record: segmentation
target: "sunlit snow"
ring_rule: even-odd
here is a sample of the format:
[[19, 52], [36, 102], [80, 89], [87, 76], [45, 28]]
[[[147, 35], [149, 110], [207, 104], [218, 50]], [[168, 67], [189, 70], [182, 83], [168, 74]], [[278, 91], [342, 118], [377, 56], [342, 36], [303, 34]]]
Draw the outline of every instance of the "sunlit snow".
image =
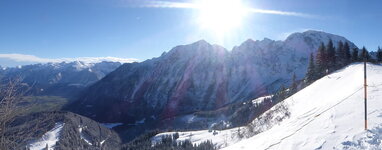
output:
[[244, 149], [281, 149], [285, 150], [304, 149], [382, 149], [380, 133], [382, 122], [382, 66], [368, 64], [368, 124], [370, 130], [364, 131], [364, 108], [363, 75], [363, 64], [355, 64], [321, 79], [289, 98], [285, 100], [291, 113], [290, 118], [285, 120], [278, 125], [253, 137], [246, 139], [226, 148], [231, 150]]
[[36, 141], [29, 144], [28, 147], [31, 150], [41, 150], [45, 149], [48, 144], [48, 146], [49, 150], [53, 150], [54, 148], [54, 147], [59, 140], [60, 135], [61, 131], [65, 124], [66, 123], [58, 122], [60, 123], [56, 123], [53, 129], [52, 129], [46, 133], [39, 139]]

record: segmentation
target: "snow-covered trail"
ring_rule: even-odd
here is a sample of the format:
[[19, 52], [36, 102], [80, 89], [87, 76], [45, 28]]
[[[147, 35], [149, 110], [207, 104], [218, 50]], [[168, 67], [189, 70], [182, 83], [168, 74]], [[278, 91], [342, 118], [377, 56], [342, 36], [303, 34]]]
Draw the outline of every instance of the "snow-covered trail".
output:
[[289, 118], [281, 122], [270, 129], [225, 148], [230, 150], [245, 149], [278, 149], [282, 150], [309, 149], [381, 149], [382, 129], [382, 66], [368, 64], [368, 119], [369, 131], [364, 131], [364, 119], [363, 64], [354, 64], [336, 72], [319, 80], [284, 101], [288, 107], [291, 114]]

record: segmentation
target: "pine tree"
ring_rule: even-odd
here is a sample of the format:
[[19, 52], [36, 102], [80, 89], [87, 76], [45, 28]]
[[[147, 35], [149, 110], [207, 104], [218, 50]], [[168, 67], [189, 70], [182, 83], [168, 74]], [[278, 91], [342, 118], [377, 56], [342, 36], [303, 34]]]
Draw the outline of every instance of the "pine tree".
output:
[[337, 43], [339, 44], [338, 45], [335, 52], [336, 52], [336, 57], [338, 58], [336, 64], [336, 68], [341, 68], [346, 65], [345, 55], [345, 51], [343, 42], [341, 41]]
[[285, 99], [287, 96], [286, 90], [287, 91], [284, 85], [281, 85], [280, 89], [277, 91], [275, 95], [273, 100], [277, 101], [281, 101]]
[[360, 54], [359, 59], [360, 61], [364, 61], [365, 58], [367, 62], [368, 61], [370, 60], [370, 56], [368, 51], [364, 46], [361, 51], [362, 51]]
[[358, 48], [353, 48], [352, 55], [352, 62], [357, 62], [359, 60], [358, 55]]
[[382, 62], [382, 50], [379, 46], [377, 52], [377, 60], [378, 62]]
[[318, 49], [316, 56], [316, 70], [315, 72], [318, 78], [319, 78], [325, 75], [325, 74], [327, 67], [327, 60], [325, 46], [322, 42], [320, 46]]
[[334, 70], [335, 70], [336, 62], [335, 48], [333, 44], [333, 41], [331, 40], [330, 39], [326, 47], [327, 59], [328, 62], [326, 63], [328, 63], [327, 68], [329, 71], [330, 72]]
[[351, 63], [351, 56], [350, 47], [348, 43], [349, 42], [345, 42], [344, 48], [345, 56], [345, 65], [349, 65], [347, 64]]
[[295, 93], [297, 90], [297, 85], [298, 87], [297, 82], [297, 78], [295, 72], [292, 77], [291, 94], [292, 92], [292, 94]]
[[309, 64], [306, 75], [305, 74], [306, 82], [307, 83], [309, 83], [313, 82], [316, 78], [316, 70], [314, 58], [313, 53], [310, 54]]

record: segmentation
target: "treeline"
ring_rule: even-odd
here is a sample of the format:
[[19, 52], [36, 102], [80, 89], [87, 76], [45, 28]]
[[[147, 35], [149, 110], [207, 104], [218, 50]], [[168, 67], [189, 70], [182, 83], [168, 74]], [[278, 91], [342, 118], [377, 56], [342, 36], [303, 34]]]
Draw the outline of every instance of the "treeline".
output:
[[152, 143], [152, 139], [155, 135], [159, 133], [158, 131], [154, 131], [145, 134], [130, 142], [129, 143], [122, 146], [122, 150], [138, 150], [136, 149], [143, 150], [215, 150], [217, 149], [214, 144], [210, 141], [206, 141], [202, 142], [199, 144], [192, 144], [191, 140], [177, 141], [178, 137], [179, 139], [179, 134], [175, 133], [171, 135], [166, 135], [161, 138], [159, 142], [158, 140], [157, 143]]
[[315, 56], [311, 53], [308, 67], [307, 72], [305, 78], [305, 83], [311, 83], [316, 80], [332, 72], [348, 65], [354, 62], [360, 62], [366, 60], [366, 61], [375, 63], [378, 62], [382, 62], [382, 50], [379, 46], [377, 51], [370, 54], [368, 50], [364, 46], [361, 50], [357, 48], [350, 49], [349, 43], [340, 41], [336, 47], [335, 47], [333, 43], [331, 39], [325, 46], [322, 42], [319, 47]]

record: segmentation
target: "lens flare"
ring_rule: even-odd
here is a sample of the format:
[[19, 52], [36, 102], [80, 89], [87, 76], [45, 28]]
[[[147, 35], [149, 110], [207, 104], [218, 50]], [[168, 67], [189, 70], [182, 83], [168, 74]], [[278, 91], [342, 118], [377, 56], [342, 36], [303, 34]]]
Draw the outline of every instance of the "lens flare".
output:
[[199, 10], [198, 15], [197, 21], [201, 28], [213, 31], [219, 34], [223, 34], [231, 31], [241, 26], [243, 19], [247, 14], [247, 9], [240, 0], [202, 0], [194, 2]]

